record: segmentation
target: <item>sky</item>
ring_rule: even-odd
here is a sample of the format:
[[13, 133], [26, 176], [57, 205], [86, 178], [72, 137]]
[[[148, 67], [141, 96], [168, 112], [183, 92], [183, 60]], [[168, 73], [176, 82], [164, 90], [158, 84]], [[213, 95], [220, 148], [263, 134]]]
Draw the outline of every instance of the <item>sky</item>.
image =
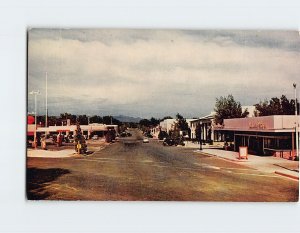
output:
[[[146, 118], [154, 117], [175, 116], [177, 112], [187, 118], [206, 116], [214, 109], [216, 98], [230, 94], [243, 105], [253, 105], [261, 101], [275, 96], [279, 97], [283, 94], [290, 98], [294, 98], [293, 85], [295, 81], [300, 87], [300, 37], [297, 31], [254, 31], [190, 30], [95, 29], [29, 29], [28, 34], [28, 92], [39, 90], [41, 94], [37, 98], [37, 111], [39, 115], [45, 115], [45, 101], [46, 71], [48, 79], [48, 109], [49, 115], [58, 115], [64, 112], [75, 114], [100, 115], [122, 115]], [[28, 112], [34, 112], [34, 95], [28, 95]]]

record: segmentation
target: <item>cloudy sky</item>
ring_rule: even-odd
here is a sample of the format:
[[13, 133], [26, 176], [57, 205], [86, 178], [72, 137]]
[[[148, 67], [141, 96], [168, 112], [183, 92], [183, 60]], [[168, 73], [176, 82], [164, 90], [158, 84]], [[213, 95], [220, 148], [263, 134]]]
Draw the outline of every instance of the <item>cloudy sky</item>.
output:
[[[297, 82], [300, 87], [300, 40], [299, 33], [294, 31], [231, 31], [177, 30], [137, 30], [51, 29], [31, 29], [28, 33], [28, 92], [35, 90], [40, 90], [41, 94], [38, 98], [38, 114], [45, 114], [45, 73], [48, 73], [48, 107], [50, 115], [57, 115], [63, 112], [69, 112], [74, 114], [123, 115], [139, 117], [162, 117], [168, 115], [174, 116], [178, 112], [187, 117], [197, 117], [209, 114], [213, 110], [216, 97], [231, 94], [244, 105], [252, 105], [264, 99], [285, 94], [290, 98], [294, 97], [292, 83]], [[28, 95], [28, 112], [34, 111], [34, 96]]]

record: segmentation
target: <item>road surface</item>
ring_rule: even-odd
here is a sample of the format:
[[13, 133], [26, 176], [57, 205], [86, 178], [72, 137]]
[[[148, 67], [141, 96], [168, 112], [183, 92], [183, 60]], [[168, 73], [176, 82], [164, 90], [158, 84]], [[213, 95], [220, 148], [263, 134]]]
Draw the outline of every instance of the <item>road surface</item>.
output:
[[194, 150], [181, 147], [164, 147], [160, 141], [152, 140], [148, 143], [143, 143], [139, 131], [132, 130], [133, 136], [112, 144], [88, 157], [81, 156], [74, 158], [27, 158], [27, 199], [74, 200], [132, 200], [191, 201], [298, 201], [298, 182], [290, 179], [267, 173], [263, 173], [240, 164], [237, 164], [204, 154], [195, 153]]

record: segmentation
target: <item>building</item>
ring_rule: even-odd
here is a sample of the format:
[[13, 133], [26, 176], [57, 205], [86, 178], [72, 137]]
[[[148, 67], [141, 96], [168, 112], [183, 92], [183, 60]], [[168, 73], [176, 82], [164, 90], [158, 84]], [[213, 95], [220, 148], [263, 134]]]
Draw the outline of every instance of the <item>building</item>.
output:
[[174, 127], [176, 122], [176, 119], [166, 119], [160, 122], [160, 130], [163, 131], [167, 132], [169, 135], [170, 129], [171, 131]]
[[158, 136], [160, 131], [160, 127], [158, 124], [157, 126], [153, 126], [150, 128], [150, 132], [151, 134], [154, 138], [158, 138]]
[[256, 109], [254, 105], [252, 106], [242, 106], [242, 112], [244, 112], [247, 108], [247, 110], [249, 113], [247, 117], [255, 117], [255, 111]]
[[[245, 118], [225, 119], [223, 125], [215, 126], [214, 131], [220, 134], [225, 141], [233, 143], [235, 152], [239, 150], [239, 146], [247, 146], [249, 153], [261, 155], [278, 155], [282, 157], [286, 156], [291, 157], [295, 152], [296, 138], [295, 140], [296, 121], [300, 122], [300, 117], [292, 115], [275, 115], [271, 116], [267, 116]], [[298, 126], [298, 133], [299, 131], [299, 124]]]
[[207, 142], [213, 140], [214, 138], [214, 133], [213, 129], [214, 123], [214, 118], [215, 112], [211, 112], [209, 115], [202, 117], [198, 119], [194, 119], [190, 121], [191, 135], [191, 139], [196, 139], [196, 137], [197, 131], [196, 133], [197, 125], [200, 124], [201, 124], [201, 128], [202, 132], [201, 131], [202, 140], [207, 141]]
[[[205, 142], [216, 141], [224, 141], [223, 136], [224, 135], [217, 132], [215, 133], [214, 129], [215, 125], [214, 118], [216, 113], [214, 111], [207, 115], [202, 117], [198, 119], [194, 119], [190, 122], [191, 134], [191, 139], [196, 139], [196, 129], [198, 124], [202, 125], [201, 129], [202, 131], [202, 140], [207, 141]], [[255, 117], [255, 106], [242, 106], [242, 112], [246, 111], [246, 108], [249, 113], [250, 114], [246, 117]]]
[[[94, 124], [84, 125], [80, 125], [83, 134], [88, 136], [89, 139], [92, 135], [104, 136], [107, 131], [111, 129], [114, 129], [118, 134], [118, 125], [107, 125], [103, 124], [93, 123]], [[77, 128], [76, 125], [72, 125], [68, 124], [69, 125], [56, 126], [42, 127], [39, 125], [37, 125], [36, 133], [39, 134], [55, 134], [62, 133], [67, 135], [72, 134], [70, 135], [75, 135], [75, 132]], [[27, 135], [29, 136], [33, 136], [35, 132], [35, 124], [28, 124], [27, 127]]]
[[[177, 121], [177, 119], [165, 119], [164, 121], [160, 122], [159, 129], [162, 131], [164, 131], [168, 133], [169, 135], [170, 130], [173, 130]], [[195, 120], [196, 119], [185, 119], [187, 123], [189, 128], [191, 129], [191, 122]], [[187, 135], [187, 132], [186, 133]]]

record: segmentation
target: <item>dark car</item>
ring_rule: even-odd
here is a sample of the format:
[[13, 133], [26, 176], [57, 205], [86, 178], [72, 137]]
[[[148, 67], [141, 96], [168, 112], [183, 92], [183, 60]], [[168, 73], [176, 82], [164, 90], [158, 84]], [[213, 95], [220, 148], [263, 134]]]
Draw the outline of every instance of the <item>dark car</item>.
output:
[[171, 146], [176, 145], [175, 142], [176, 141], [170, 138], [166, 138], [165, 140], [164, 138], [163, 145], [166, 146]]

